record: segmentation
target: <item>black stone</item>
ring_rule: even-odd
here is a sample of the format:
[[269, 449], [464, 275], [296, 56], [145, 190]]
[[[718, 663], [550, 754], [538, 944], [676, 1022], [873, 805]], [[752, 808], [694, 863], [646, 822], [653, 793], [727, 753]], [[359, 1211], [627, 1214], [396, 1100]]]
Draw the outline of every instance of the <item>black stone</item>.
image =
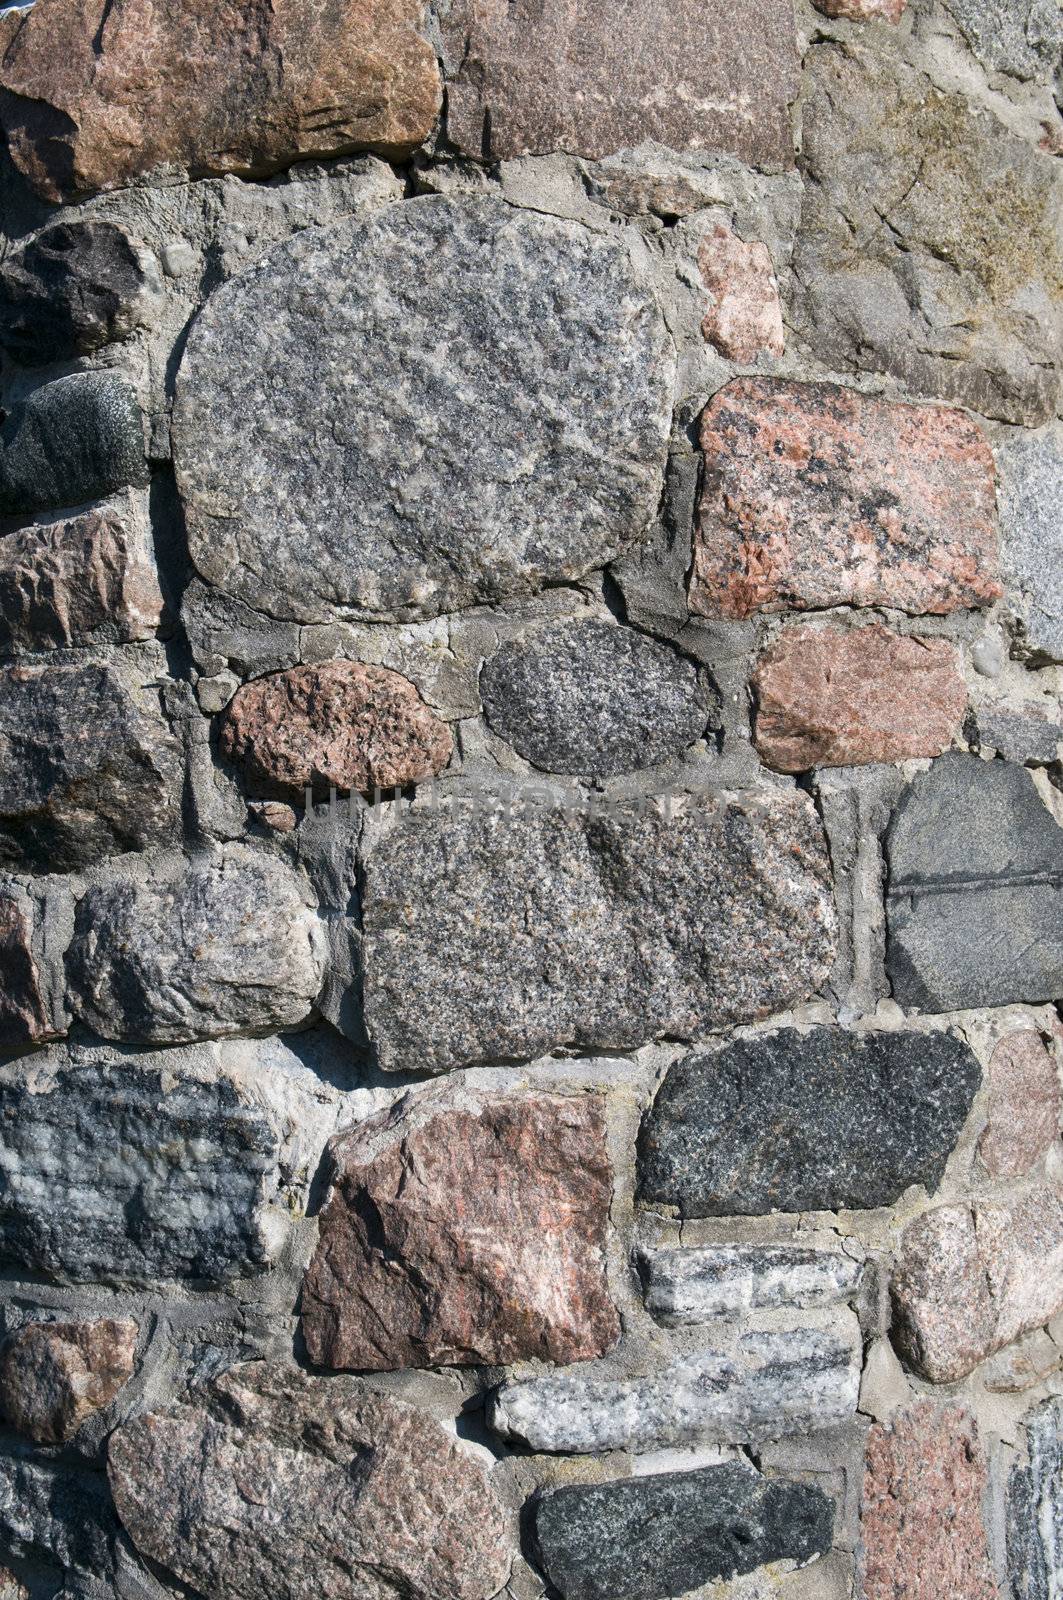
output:
[[766, 1479], [750, 1467], [731, 1463], [683, 1473], [670, 1473], [603, 1484], [567, 1486], [545, 1492], [534, 1507], [535, 1536], [544, 1573], [565, 1600], [661, 1600], [685, 1594], [713, 1580], [730, 1579], [772, 1561], [787, 1559], [803, 1565], [831, 1549], [834, 1515], [832, 1500], [813, 1485]]
[[0, 515], [21, 516], [44, 510], [79, 506], [100, 499], [122, 488], [148, 483], [142, 415], [132, 390], [123, 378], [110, 372], [91, 372], [62, 377], [34, 391], [26, 400], [14, 406], [0, 430]]
[[4, 1555], [91, 1575], [105, 1581], [115, 1566], [115, 1541], [120, 1528], [104, 1474], [38, 1460], [23, 1452], [0, 1451], [0, 1548]]
[[641, 1187], [645, 1199], [677, 1205], [685, 1216], [761, 1215], [773, 1211], [865, 1209], [891, 1204], [913, 1183], [936, 1190], [981, 1082], [981, 1069], [970, 1048], [948, 1034], [907, 1031], [859, 1036], [831, 1027], [803, 1034], [791, 1029], [734, 1042], [717, 1054], [689, 1057], [671, 1066], [641, 1132]]
[[1025, 1418], [1029, 1463], [1013, 1466], [1008, 1483], [1006, 1524], [1008, 1573], [1014, 1600], [1052, 1600], [1063, 1563], [1063, 1400], [1055, 1397], [1037, 1408]]
[[145, 280], [131, 243], [117, 226], [106, 222], [61, 223], [45, 230], [0, 266], [0, 347], [22, 366], [40, 365], [93, 351], [127, 332], [129, 311]]

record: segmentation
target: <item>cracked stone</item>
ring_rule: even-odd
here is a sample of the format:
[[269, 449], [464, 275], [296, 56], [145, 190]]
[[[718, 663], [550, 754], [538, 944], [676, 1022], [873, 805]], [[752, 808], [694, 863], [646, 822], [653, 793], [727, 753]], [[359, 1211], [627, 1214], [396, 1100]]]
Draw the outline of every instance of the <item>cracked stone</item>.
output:
[[88, 1418], [109, 1404], [133, 1375], [138, 1328], [136, 1321], [105, 1318], [90, 1321], [29, 1323], [15, 1332], [0, 1356], [0, 1408], [11, 1427], [41, 1444], [61, 1444], [69, 1441]]

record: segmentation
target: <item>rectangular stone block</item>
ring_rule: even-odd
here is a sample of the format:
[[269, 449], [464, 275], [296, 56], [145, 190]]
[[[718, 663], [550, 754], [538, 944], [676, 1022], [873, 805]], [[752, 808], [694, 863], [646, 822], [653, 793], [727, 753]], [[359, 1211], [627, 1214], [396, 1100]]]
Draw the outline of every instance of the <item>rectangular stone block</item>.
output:
[[641, 1251], [637, 1259], [648, 1309], [657, 1320], [669, 1325], [695, 1324], [715, 1319], [741, 1318], [750, 1311], [784, 1308], [812, 1308], [833, 1305], [851, 1298], [858, 1290], [863, 1262], [844, 1251], [789, 1244], [771, 1245], [721, 1245]]

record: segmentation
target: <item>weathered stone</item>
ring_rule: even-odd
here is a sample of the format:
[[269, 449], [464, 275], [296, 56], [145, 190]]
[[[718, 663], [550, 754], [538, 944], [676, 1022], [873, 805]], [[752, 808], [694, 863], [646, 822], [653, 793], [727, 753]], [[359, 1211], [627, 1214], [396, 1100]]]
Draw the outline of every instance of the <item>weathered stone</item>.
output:
[[158, 630], [163, 608], [145, 498], [129, 494], [73, 516], [34, 525], [0, 537], [0, 651], [14, 653], [148, 639]]
[[177, 0], [52, 0], [37, 10], [1, 20], [0, 121], [14, 162], [49, 201], [122, 186], [144, 176], [163, 182], [183, 173], [263, 174], [302, 159], [368, 148], [387, 156], [407, 156], [431, 131], [439, 108], [440, 82], [434, 51], [418, 31], [423, 17], [423, 0], [340, 0], [329, 7], [298, 0], [279, 5], [257, 0], [221, 0], [206, 13]]
[[1041, 798], [1027, 769], [998, 761], [989, 762], [949, 752], [913, 781], [898, 804], [886, 841], [889, 869], [887, 966], [896, 998], [903, 1006], [933, 1012], [1025, 1002], [1037, 1004], [1063, 997], [1063, 831]]
[[114, 1569], [114, 1544], [119, 1528], [105, 1480], [100, 1472], [82, 1472], [65, 1465], [45, 1463], [27, 1456], [0, 1452], [0, 1545], [8, 1555], [61, 1568], [105, 1581]]
[[0, 668], [0, 859], [15, 864], [24, 862], [60, 871], [88, 864], [106, 855], [139, 849], [174, 837], [180, 818], [180, 785], [177, 744], [161, 711], [158, 691], [144, 682], [145, 672], [116, 663], [86, 662], [68, 665], [19, 665]]
[[61, 1444], [69, 1440], [89, 1417], [110, 1403], [133, 1374], [138, 1325], [132, 1320], [101, 1319], [90, 1321], [27, 1324], [13, 1335], [0, 1356], [0, 1409], [10, 1425], [40, 1444]]
[[147, 1283], [181, 1278], [217, 1281], [259, 1270], [273, 1262], [286, 1244], [293, 1218], [306, 1209], [309, 1187], [325, 1142], [334, 1129], [338, 1094], [280, 1040], [254, 1044], [231, 1041], [224, 1045], [138, 1055], [105, 1046], [55, 1047], [0, 1069], [0, 1257], [23, 1267], [69, 1280]]
[[948, 8], [978, 59], [987, 70], [1004, 73], [1022, 80], [1039, 79], [1050, 80], [1059, 73], [1063, 52], [1063, 18], [1056, 0], [947, 0]]
[[278, 1600], [315, 1600], [324, 1593], [339, 1600], [489, 1600], [506, 1580], [511, 1559], [507, 1520], [482, 1467], [440, 1424], [407, 1404], [368, 1392], [351, 1380], [314, 1378], [293, 1369], [254, 1364], [229, 1370], [208, 1392], [168, 1411], [151, 1413], [120, 1426], [110, 1441], [109, 1476], [122, 1523], [139, 1550], [199, 1592], [227, 1600], [252, 1600], [266, 1593]]
[[727, 358], [747, 365], [763, 354], [779, 357], [784, 353], [785, 340], [778, 286], [770, 253], [762, 242], [745, 242], [725, 224], [719, 222], [703, 237], [698, 253], [698, 263], [703, 281], [714, 302], [702, 322], [702, 334]]
[[897, 376], [909, 390], [957, 402], [984, 416], [1036, 426], [1057, 412], [1063, 366], [1063, 253], [1058, 226], [1063, 180], [1058, 164], [961, 93], [943, 91], [869, 32], [860, 40], [816, 45], [806, 54], [801, 165], [804, 179], [802, 215], [793, 258], [796, 286], [788, 312], [795, 333], [837, 370], [852, 368]]
[[1007, 760], [1021, 764], [1029, 762], [1047, 765], [1063, 759], [1063, 722], [1050, 714], [1043, 702], [1017, 702], [991, 699], [986, 699], [972, 707], [972, 724], [964, 725], [973, 747], [977, 749], [988, 747]]
[[817, 1248], [793, 1244], [772, 1245], [717, 1245], [640, 1251], [637, 1264], [644, 1285], [646, 1306], [656, 1319], [668, 1325], [695, 1324], [716, 1319], [743, 1318], [748, 1312], [781, 1308], [815, 1308], [844, 1302], [857, 1292], [862, 1274], [862, 1260], [841, 1250]]
[[1045, 1155], [1059, 1136], [1061, 1098], [1058, 1068], [1038, 1032], [1031, 1028], [1007, 1034], [996, 1044], [989, 1066], [989, 1120], [977, 1146], [981, 1157], [991, 1175], [1004, 1178], [1024, 1176]]
[[755, 741], [764, 763], [778, 771], [799, 772], [817, 766], [851, 766], [940, 755], [956, 734], [968, 701], [957, 648], [945, 640], [902, 637], [879, 625], [852, 629], [805, 627], [787, 628], [761, 657], [751, 682], [757, 705]]
[[705, 733], [707, 724], [718, 722], [719, 700], [692, 662], [668, 647], [633, 630], [595, 622], [565, 622], [505, 645], [488, 661], [480, 677], [480, 689], [488, 724], [523, 756], [543, 770], [604, 778], [657, 764], [677, 754]]
[[798, 793], [776, 792], [725, 800], [699, 795], [673, 817], [652, 808], [609, 815], [527, 808], [531, 814], [412, 813], [368, 851], [362, 864], [362, 963], [366, 1027], [384, 1069], [443, 1070], [501, 1057], [530, 1057], [562, 1045], [629, 1047], [663, 1034], [691, 1037], [708, 1028], [770, 1015], [813, 994], [831, 965], [835, 923], [823, 835], [809, 801]]
[[0, 1600], [30, 1600], [29, 1591], [14, 1574], [7, 1567], [0, 1567]]
[[864, 22], [880, 21], [892, 24], [898, 24], [906, 8], [906, 0], [813, 0], [816, 9], [830, 17]]
[[1028, 1462], [1014, 1466], [1009, 1477], [1007, 1503], [1007, 1546], [1008, 1576], [1015, 1600], [1054, 1600], [1059, 1574], [1063, 1567], [1063, 1401], [1056, 1397], [1043, 1403], [1025, 1418]]
[[131, 331], [137, 300], [145, 281], [136, 253], [124, 233], [111, 222], [93, 220], [59, 224], [45, 230], [0, 264], [0, 348], [24, 366], [36, 366], [91, 352]]
[[742, 1334], [732, 1346], [705, 1349], [677, 1359], [651, 1376], [633, 1378], [603, 1377], [592, 1367], [524, 1381], [509, 1381], [494, 1393], [488, 1405], [488, 1423], [500, 1436], [546, 1452], [595, 1453], [618, 1449], [643, 1451], [707, 1441], [749, 1442], [827, 1428], [853, 1417], [860, 1383], [855, 1319], [847, 1315], [830, 1333], [812, 1328]]
[[944, 613], [997, 599], [993, 455], [982, 431], [965, 413], [941, 407], [900, 404], [830, 384], [747, 377], [733, 380], [710, 403], [702, 418], [701, 439], [706, 464], [690, 589], [690, 608], [704, 616], [738, 620], [763, 610], [824, 608], [839, 605], [884, 605], [914, 613]]
[[1021, 435], [1003, 442], [997, 456], [1000, 479], [1001, 562], [1008, 581], [1008, 605], [1015, 609], [1023, 626], [1026, 646], [1037, 659], [1063, 662], [1063, 532], [1057, 512], [1063, 500], [1063, 433], [1052, 431], [1033, 437]]
[[873, 765], [864, 767], [821, 769], [815, 774], [815, 793], [830, 847], [839, 925], [838, 953], [827, 989], [843, 1021], [874, 1015], [879, 1002], [891, 993], [885, 971], [886, 920], [884, 900], [885, 870], [881, 842], [905, 782], [897, 767]]
[[620, 1323], [607, 1286], [604, 1254], [612, 1189], [602, 1102], [594, 1097], [451, 1098], [432, 1093], [413, 1098], [339, 1136], [330, 1147], [331, 1190], [320, 1220], [319, 1242], [302, 1287], [302, 1324], [310, 1360], [322, 1366], [363, 1370], [540, 1359], [563, 1363], [602, 1355], [619, 1339]]
[[570, 1485], [546, 1491], [534, 1505], [534, 1532], [543, 1571], [564, 1600], [662, 1600], [692, 1591], [713, 1580], [733, 1578], [767, 1563], [786, 1560], [801, 1566], [831, 1549], [834, 1508], [827, 1495], [812, 1485], [765, 1479], [751, 1465], [729, 1462], [724, 1465], [590, 1485]]
[[1023, 1392], [1042, 1383], [1063, 1366], [1063, 1348], [1056, 1344], [1045, 1330], [1034, 1330], [983, 1363], [979, 1373], [980, 1380], [990, 1392], [1011, 1394]]
[[1042, 1185], [1020, 1195], [995, 1201], [949, 1204], [924, 1213], [905, 1228], [892, 1285], [896, 1342], [915, 1369], [932, 1382], [953, 1382], [965, 1376], [986, 1358], [1023, 1334], [1042, 1326], [1063, 1309], [1063, 1191]]
[[396, 671], [359, 662], [336, 660], [268, 675], [239, 688], [221, 718], [220, 746], [222, 753], [242, 767], [248, 788], [258, 793], [303, 804], [307, 787], [319, 798], [326, 797], [331, 786], [344, 791], [382, 790], [414, 784], [438, 774], [450, 759], [453, 743], [449, 729], [427, 708], [413, 684]]
[[33, 942], [33, 911], [26, 897], [6, 887], [0, 893], [0, 1051], [22, 1048], [56, 1036], [45, 998]]
[[23, 516], [55, 508], [77, 506], [98, 500], [126, 487], [148, 484], [142, 415], [127, 380], [112, 372], [82, 372], [53, 380], [13, 406], [0, 428], [0, 516]]
[[302, 234], [214, 293], [192, 329], [178, 379], [172, 441], [194, 562], [207, 581], [273, 616], [320, 622], [340, 616], [429, 616], [580, 576], [640, 538], [656, 513], [671, 419], [675, 350], [642, 271], [619, 237], [495, 202], [427, 197]]
[[895, 1600], [898, 1595], [917, 1595], [923, 1600], [994, 1600], [998, 1595], [981, 1507], [988, 1488], [986, 1465], [974, 1420], [958, 1406], [938, 1407], [922, 1401], [896, 1416], [890, 1426], [873, 1425], [869, 1433], [863, 1495], [862, 1530], [864, 1552], [861, 1594], [868, 1600]]
[[324, 939], [310, 887], [279, 860], [239, 844], [194, 859], [178, 877], [146, 880], [122, 879], [92, 887], [78, 903], [74, 941], [66, 959], [74, 1012], [103, 1038], [166, 1043], [299, 1027], [308, 1019], [324, 979]]
[[492, 0], [454, 0], [443, 32], [451, 67], [448, 77], [448, 135], [466, 154], [489, 162], [562, 150], [594, 159], [650, 140], [675, 150], [720, 150], [758, 167], [789, 168], [794, 160], [789, 108], [798, 90], [798, 57], [792, 9], [778, 0], [740, 0], [724, 17], [688, 0], [642, 0], [626, 9], [622, 22], [603, 0], [559, 0], [503, 6]]
[[685, 1217], [871, 1208], [894, 1203], [909, 1185], [921, 1184], [931, 1193], [939, 1184], [982, 1079], [978, 1062], [968, 1047], [950, 1034], [909, 1032], [853, 1034], [836, 1028], [817, 1028], [804, 1035], [791, 1028], [734, 1042], [715, 1054], [689, 1057], [672, 1064], [644, 1125], [641, 1143], [642, 1193], [648, 1199], [677, 1205]]

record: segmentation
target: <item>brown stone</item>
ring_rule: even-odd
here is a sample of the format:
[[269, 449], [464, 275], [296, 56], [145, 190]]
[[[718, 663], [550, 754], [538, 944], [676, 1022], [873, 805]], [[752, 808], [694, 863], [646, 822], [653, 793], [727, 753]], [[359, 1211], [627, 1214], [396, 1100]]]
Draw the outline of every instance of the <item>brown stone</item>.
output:
[[952, 1382], [964, 1377], [982, 1361], [1023, 1334], [1043, 1326], [1063, 1309], [1063, 1190], [1043, 1185], [1002, 1200], [946, 1205], [924, 1213], [905, 1228], [891, 1290], [896, 1314], [895, 1340], [912, 1366], [931, 1382]]
[[70, 1439], [90, 1416], [110, 1403], [134, 1373], [138, 1325], [132, 1320], [103, 1319], [62, 1323], [31, 1323], [16, 1331], [0, 1355], [0, 1409], [11, 1426], [40, 1444], [61, 1444]]
[[984, 1362], [979, 1375], [986, 1388], [992, 1392], [1003, 1393], [1021, 1393], [1041, 1383], [1063, 1366], [1063, 1348], [1056, 1344], [1046, 1330], [1036, 1330]]
[[986, 1464], [973, 1417], [957, 1406], [936, 1407], [932, 1402], [920, 1402], [895, 1415], [890, 1425], [874, 1424], [868, 1434], [862, 1504], [863, 1600], [994, 1600], [998, 1593], [981, 1509], [988, 1484]]
[[57, 1037], [59, 1032], [53, 1027], [43, 992], [33, 944], [33, 920], [29, 905], [13, 894], [0, 892], [0, 1051], [16, 1049]]
[[436, 1093], [411, 1098], [332, 1141], [332, 1190], [321, 1217], [320, 1240], [303, 1285], [303, 1328], [310, 1358], [320, 1365], [364, 1370], [537, 1359], [566, 1363], [600, 1356], [616, 1342], [621, 1328], [606, 1283], [604, 1251], [612, 1187], [601, 1100], [593, 1096], [527, 1096], [475, 1101]]
[[5, 1567], [0, 1567], [0, 1600], [29, 1600], [29, 1591], [13, 1573]]
[[932, 404], [914, 405], [891, 402], [829, 384], [746, 377], [733, 380], [708, 404], [702, 423], [705, 475], [689, 600], [692, 611], [711, 618], [742, 619], [764, 610], [822, 608], [840, 605], [883, 605], [914, 613], [945, 613], [998, 599], [994, 458], [983, 433], [965, 413]]
[[333, 785], [339, 790], [362, 791], [406, 786], [434, 776], [449, 762], [453, 741], [448, 727], [429, 710], [410, 681], [390, 669], [342, 659], [276, 673], [243, 686], [222, 713], [220, 739], [222, 753], [242, 767], [249, 789], [269, 797], [302, 803], [307, 785], [321, 796]]
[[267, 173], [302, 159], [368, 149], [393, 158], [408, 155], [431, 133], [442, 95], [435, 52], [418, 31], [423, 19], [423, 0], [170, 0], [43, 0], [26, 13], [6, 14], [0, 25], [0, 120], [14, 161], [46, 199], [57, 200], [122, 186], [144, 176]]
[[989, 1066], [989, 1121], [979, 1141], [978, 1151], [989, 1173], [997, 1178], [1025, 1176], [1048, 1151], [1058, 1137], [1061, 1102], [1059, 1077], [1056, 1064], [1037, 1031], [1027, 1028], [1007, 1035], [997, 1043]]
[[899, 23], [906, 7], [906, 0], [813, 0], [816, 9], [828, 17], [864, 22], [880, 21], [892, 24]]
[[755, 741], [764, 763], [778, 771], [799, 772], [818, 766], [849, 766], [936, 756], [949, 746], [968, 702], [956, 647], [945, 641], [901, 637], [878, 623], [859, 629], [791, 627], [763, 654], [751, 681], [757, 704]]
[[704, 236], [699, 249], [698, 262], [703, 282], [715, 301], [702, 322], [702, 335], [727, 359], [750, 364], [762, 353], [780, 357], [784, 352], [785, 340], [778, 286], [770, 254], [764, 243], [743, 241], [727, 226], [719, 222]]
[[706, 7], [701, 0], [629, 0], [620, 16], [609, 0], [454, 0], [444, 30], [448, 58], [454, 65], [448, 81], [448, 135], [466, 154], [489, 161], [562, 150], [593, 159], [650, 140], [674, 150], [726, 151], [753, 165], [788, 169], [794, 162], [789, 109], [798, 89], [798, 58], [793, 12], [789, 0], [736, 0], [726, 8]]

